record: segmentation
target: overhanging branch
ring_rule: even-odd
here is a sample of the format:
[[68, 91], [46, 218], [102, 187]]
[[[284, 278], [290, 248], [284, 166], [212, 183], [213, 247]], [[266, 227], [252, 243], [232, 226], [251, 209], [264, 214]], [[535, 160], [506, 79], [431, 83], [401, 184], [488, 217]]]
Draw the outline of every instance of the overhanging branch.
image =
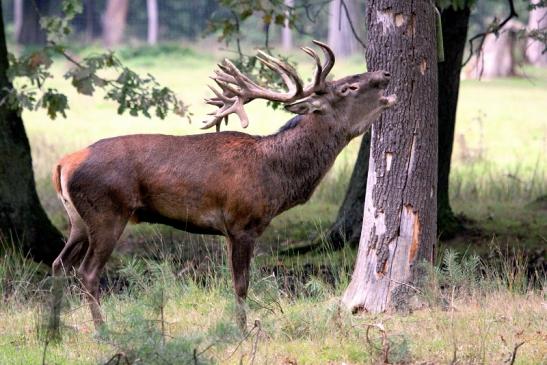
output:
[[509, 15], [501, 22], [498, 25], [495, 19], [488, 27], [486, 31], [475, 35], [469, 39], [469, 55], [461, 65], [462, 69], [470, 60], [475, 52], [473, 47], [474, 41], [480, 38], [479, 48], [476, 50], [478, 55], [481, 53], [484, 43], [486, 36], [493, 33], [497, 35], [498, 32], [514, 17], [518, 17], [514, 4], [514, 0], [508, 0], [508, 4], [510, 9]]

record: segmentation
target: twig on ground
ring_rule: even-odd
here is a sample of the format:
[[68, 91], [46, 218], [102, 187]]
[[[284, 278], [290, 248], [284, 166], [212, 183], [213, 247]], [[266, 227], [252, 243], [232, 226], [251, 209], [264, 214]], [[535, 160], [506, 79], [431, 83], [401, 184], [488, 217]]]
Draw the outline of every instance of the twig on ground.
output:
[[509, 365], [514, 365], [515, 362], [518, 349], [525, 343], [525, 341], [519, 342], [521, 343], [516, 344], [512, 352], [511, 357], [509, 361]]

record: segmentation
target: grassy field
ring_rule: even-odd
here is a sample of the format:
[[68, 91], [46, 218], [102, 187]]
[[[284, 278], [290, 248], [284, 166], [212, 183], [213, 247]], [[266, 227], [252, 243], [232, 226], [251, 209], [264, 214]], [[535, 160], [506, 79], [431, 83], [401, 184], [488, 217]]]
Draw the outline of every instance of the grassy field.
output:
[[[525, 69], [526, 77], [491, 81], [462, 81], [451, 182], [452, 203], [456, 211], [473, 220], [473, 233], [442, 244], [468, 253], [462, 258], [448, 252], [443, 260], [452, 264], [431, 268], [429, 285], [418, 295], [425, 308], [407, 315], [350, 315], [339, 308], [337, 300], [347, 285], [355, 257], [353, 250], [288, 258], [270, 254], [277, 245], [309, 239], [328, 227], [336, 215], [361, 141], [355, 140], [344, 150], [310, 202], [278, 217], [262, 239], [255, 263], [249, 305], [250, 334], [244, 336], [233, 326], [233, 300], [221, 240], [178, 234], [160, 227], [146, 226], [131, 227], [121, 241], [143, 246], [163, 263], [118, 255], [111, 260], [105, 286], [104, 308], [109, 330], [97, 338], [74, 278], [69, 284], [63, 316], [63, 342], [46, 344], [42, 326], [49, 283], [44, 270], [21, 258], [0, 258], [0, 291], [4, 299], [0, 312], [0, 364], [39, 364], [46, 353], [46, 364], [116, 364], [116, 353], [124, 365], [123, 355], [146, 364], [212, 363], [227, 364], [358, 364], [383, 362], [435, 364], [491, 364], [510, 363], [512, 354], [517, 351], [515, 364], [547, 363], [547, 317], [544, 290], [545, 272], [528, 273], [525, 256], [532, 253], [544, 260], [547, 235], [547, 203], [537, 199], [547, 194], [547, 116], [547, 69]], [[38, 191], [47, 212], [58, 227], [66, 232], [65, 215], [52, 189], [49, 176], [52, 166], [63, 154], [81, 148], [101, 138], [133, 133], [199, 134], [202, 117], [209, 110], [201, 100], [209, 94], [206, 84], [214, 66], [225, 54], [165, 46], [161, 51], [150, 49], [121, 50], [121, 54], [137, 71], [150, 73], [179, 93], [193, 113], [192, 123], [174, 116], [163, 120], [117, 116], [114, 105], [97, 97], [92, 98], [75, 94], [67, 82], [58, 77], [54, 85], [69, 94], [71, 108], [66, 119], [49, 120], [43, 112], [24, 112], [23, 116], [31, 144]], [[247, 133], [264, 134], [276, 131], [291, 115], [269, 109], [258, 101], [247, 108], [251, 121]], [[363, 71], [362, 62], [358, 58], [338, 61], [333, 71], [335, 77]], [[311, 65], [297, 57], [302, 73], [311, 74]], [[69, 66], [56, 62], [54, 73], [60, 76]], [[487, 262], [473, 258], [473, 251], [495, 259]], [[233, 118], [229, 129], [242, 130]], [[506, 247], [517, 247], [508, 255]]]

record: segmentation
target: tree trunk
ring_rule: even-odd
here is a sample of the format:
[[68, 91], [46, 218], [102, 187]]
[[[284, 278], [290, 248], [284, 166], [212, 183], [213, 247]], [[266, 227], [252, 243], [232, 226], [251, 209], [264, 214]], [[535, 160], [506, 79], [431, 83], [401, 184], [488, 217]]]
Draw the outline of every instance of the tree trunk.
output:
[[[529, 39], [527, 43], [526, 56], [528, 61], [533, 65], [543, 67], [547, 67], [547, 52], [544, 51], [547, 45], [539, 40]], [[539, 7], [529, 12], [528, 32], [532, 31], [543, 30], [547, 29], [547, 7]], [[539, 3], [539, 0], [535, 0], [534, 4]]]
[[84, 33], [85, 31], [85, 38], [86, 42], [91, 42], [95, 38], [96, 34], [96, 30], [95, 19], [95, 0], [84, 0], [84, 8], [83, 12], [85, 24]]
[[469, 77], [477, 79], [489, 79], [512, 76], [516, 75], [515, 66], [515, 54], [517, 32], [525, 27], [517, 21], [511, 19], [499, 32], [497, 36], [494, 34], [488, 34], [485, 38], [482, 50], [478, 56], [473, 58], [471, 71]]
[[154, 45], [157, 43], [158, 35], [158, 26], [159, 28], [158, 19], [158, 7], [157, 0], [147, 0], [147, 12], [148, 22], [147, 37], [147, 41], [149, 45]]
[[351, 281], [343, 297], [343, 304], [350, 309], [377, 312], [388, 310], [408, 310], [414, 293], [412, 287], [418, 283], [422, 274], [419, 263], [424, 260], [432, 261], [436, 241], [437, 129], [437, 64], [434, 9], [430, 0], [378, 0], [367, 5], [368, 45], [366, 53], [367, 64], [370, 70], [386, 70], [392, 73], [392, 80], [387, 93], [396, 92], [400, 103], [395, 107], [386, 111], [380, 119], [373, 124], [363, 226], [356, 265]]
[[21, 28], [22, 30], [23, 18], [23, 0], [14, 0], [14, 6], [13, 10], [14, 16], [14, 31], [15, 39], [18, 40], [20, 36]]
[[[349, 56], [355, 52], [357, 48], [355, 38], [351, 29], [350, 22], [348, 19], [348, 15], [342, 5], [341, 0], [332, 0], [329, 6], [329, 18], [328, 43], [332, 50], [333, 50], [337, 57], [345, 57]], [[352, 24], [356, 25], [354, 20], [357, 16], [357, 7], [354, 0], [345, 0], [344, 2], [348, 9], [350, 18], [352, 20]]]
[[449, 193], [449, 178], [453, 145], [460, 80], [460, 74], [467, 34], [470, 11], [468, 7], [457, 11], [450, 7], [442, 11], [442, 24], [445, 61], [438, 64], [438, 88], [439, 92], [438, 113], [439, 134], [438, 161], [437, 219], [439, 233], [445, 238], [453, 237], [461, 227], [450, 206]]
[[[293, 39], [292, 30], [289, 26], [289, 22], [286, 18], [284, 26], [282, 30], [282, 47], [285, 51], [289, 51], [292, 50], [293, 46]], [[284, 4], [288, 7], [293, 7], [294, 5], [294, 0], [284, 0]], [[289, 15], [287, 11], [287, 16]]]
[[[16, 245], [21, 247], [24, 253], [28, 254], [37, 261], [51, 264], [64, 245], [63, 237], [49, 221], [39, 201], [35, 188], [29, 142], [27, 138], [22, 120], [17, 110], [12, 110], [8, 104], [2, 103], [0, 109], [0, 242], [5, 243], [11, 241]], [[6, 75], [8, 66], [7, 52], [2, 10], [0, 6], [0, 95], [3, 99], [5, 89], [11, 90], [12, 86]]]
[[106, 9], [103, 15], [103, 41], [106, 47], [111, 47], [120, 44], [123, 39], [129, 3], [128, 0], [107, 0]]
[[35, 1], [22, 1], [22, 22], [19, 30], [16, 34], [16, 39], [17, 43], [27, 45], [42, 45], [46, 43], [46, 34], [40, 25], [40, 16], [48, 14], [50, 0], [37, 0]]
[[370, 133], [366, 133], [363, 137], [355, 164], [345, 197], [339, 211], [335, 222], [330, 228], [325, 237], [326, 242], [329, 247], [336, 250], [343, 248], [346, 243], [353, 247], [357, 247], [361, 233], [363, 221], [363, 207], [365, 202], [365, 198], [368, 166], [370, 151]]

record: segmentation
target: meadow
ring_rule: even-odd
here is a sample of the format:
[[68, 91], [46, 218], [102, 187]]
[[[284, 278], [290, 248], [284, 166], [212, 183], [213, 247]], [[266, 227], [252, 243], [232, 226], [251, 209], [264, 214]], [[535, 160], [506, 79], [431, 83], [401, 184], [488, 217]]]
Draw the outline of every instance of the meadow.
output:
[[[44, 268], [18, 256], [1, 258], [0, 285], [3, 301], [0, 312], [0, 364], [55, 364], [126, 364], [125, 360], [146, 364], [262, 363], [279, 364], [358, 364], [367, 363], [538, 364], [547, 362], [547, 332], [544, 261], [547, 238], [547, 115], [547, 69], [522, 68], [523, 77], [489, 81], [464, 80], [461, 87], [451, 179], [451, 199], [455, 211], [466, 216], [472, 229], [465, 235], [440, 244], [437, 267], [429, 267], [428, 285], [420, 290], [423, 309], [407, 314], [348, 314], [337, 305], [350, 278], [356, 252], [351, 249], [293, 257], [278, 256], [276, 249], [321, 235], [335, 217], [349, 179], [360, 141], [356, 139], [344, 150], [310, 202], [279, 216], [261, 239], [253, 269], [249, 307], [250, 333], [242, 335], [233, 324], [233, 300], [222, 240], [178, 233], [164, 227], [144, 225], [129, 227], [122, 238], [118, 254], [111, 260], [105, 280], [104, 310], [109, 326], [100, 337], [95, 335], [75, 277], [68, 281], [63, 317], [63, 340], [59, 343], [48, 343], [42, 324], [47, 315], [47, 293], [51, 283]], [[22, 113], [32, 149], [35, 175], [39, 196], [52, 221], [65, 233], [68, 224], [50, 182], [50, 169], [63, 154], [82, 148], [101, 138], [133, 133], [200, 134], [199, 125], [209, 109], [201, 100], [210, 94], [208, 77], [225, 53], [165, 45], [157, 48], [122, 48], [118, 54], [138, 72], [153, 74], [161, 83], [173, 88], [190, 107], [192, 122], [173, 116], [163, 120], [117, 114], [114, 104], [102, 100], [99, 92], [94, 98], [76, 94], [67, 81], [58, 76], [52, 85], [67, 92], [71, 103], [66, 119], [49, 120], [43, 111]], [[250, 126], [244, 132], [263, 135], [277, 131], [291, 115], [258, 101], [249, 105]], [[338, 61], [333, 70], [334, 77], [365, 71], [361, 58]], [[304, 57], [295, 56], [302, 74], [310, 75], [312, 68]], [[68, 70], [69, 65], [57, 61], [52, 72], [59, 76]], [[242, 130], [235, 117], [225, 129]]]

